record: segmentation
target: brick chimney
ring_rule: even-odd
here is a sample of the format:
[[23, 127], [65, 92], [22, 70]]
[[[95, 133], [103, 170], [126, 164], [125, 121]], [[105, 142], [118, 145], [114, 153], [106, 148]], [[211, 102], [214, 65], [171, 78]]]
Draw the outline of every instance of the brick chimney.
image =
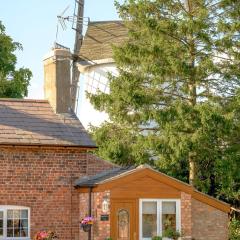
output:
[[70, 74], [71, 55], [70, 50], [66, 49], [62, 49], [58, 48], [59, 49], [54, 49], [43, 59], [44, 65], [44, 93], [45, 99], [47, 99], [50, 103], [56, 113], [64, 113], [69, 112], [70, 104], [70, 95], [71, 73]]

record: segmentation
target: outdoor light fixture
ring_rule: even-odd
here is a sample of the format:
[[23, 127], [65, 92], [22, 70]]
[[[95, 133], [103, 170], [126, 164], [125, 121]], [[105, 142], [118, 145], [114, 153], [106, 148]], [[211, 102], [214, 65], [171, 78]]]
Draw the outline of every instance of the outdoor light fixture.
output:
[[107, 213], [109, 210], [109, 203], [107, 198], [104, 198], [102, 204], [102, 211], [103, 213]]

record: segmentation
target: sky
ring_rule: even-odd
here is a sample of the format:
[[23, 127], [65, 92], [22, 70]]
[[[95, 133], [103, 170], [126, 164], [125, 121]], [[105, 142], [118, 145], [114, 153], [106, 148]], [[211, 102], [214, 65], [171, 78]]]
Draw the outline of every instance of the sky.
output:
[[[69, 6], [69, 7], [64, 16], [72, 16], [74, 10], [75, 0], [0, 0], [0, 19], [6, 28], [7, 34], [11, 36], [14, 41], [20, 42], [23, 46], [23, 51], [17, 51], [16, 53], [18, 60], [17, 67], [27, 67], [33, 72], [33, 76], [29, 90], [28, 98], [40, 99], [44, 99], [43, 90], [43, 58], [51, 49], [56, 39], [57, 17], [59, 15]], [[118, 19], [117, 11], [114, 6], [114, 0], [85, 0], [85, 5], [84, 16], [89, 17], [91, 21], [113, 20]], [[64, 31], [59, 27], [58, 40], [59, 43], [72, 49], [74, 45], [74, 32], [71, 28], [71, 23], [68, 23], [67, 30]], [[118, 1], [123, 3], [123, 0]]]

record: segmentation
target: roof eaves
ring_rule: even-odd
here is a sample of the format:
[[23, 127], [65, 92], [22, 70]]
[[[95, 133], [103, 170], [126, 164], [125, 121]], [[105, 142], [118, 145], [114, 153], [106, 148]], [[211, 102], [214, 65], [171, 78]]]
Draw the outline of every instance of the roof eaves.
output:
[[119, 174], [115, 176], [109, 178], [100, 182], [98, 182], [98, 186], [100, 184], [102, 184], [113, 181], [114, 180], [116, 180], [120, 178], [124, 177], [133, 173], [139, 171], [139, 169], [134, 167], [134, 168], [127, 171]]
[[194, 193], [202, 195], [202, 196], [207, 198], [211, 200], [213, 200], [219, 203], [220, 204], [222, 204], [226, 206], [227, 208], [228, 206], [230, 211], [230, 204], [227, 203], [211, 196], [202, 192], [198, 191], [199, 190], [194, 189]]
[[91, 21], [90, 20], [89, 25], [103, 24], [114, 23], [123, 23], [123, 20], [107, 20], [103, 21]]
[[10, 98], [0, 98], [0, 101], [7, 102], [26, 102], [41, 103], [49, 103], [48, 100], [40, 99], [26, 99]]
[[28, 143], [24, 144], [26, 143], [14, 143], [2, 142], [1, 141], [0, 146], [7, 146], [12, 147], [17, 146], [22, 147], [20, 146], [25, 147], [30, 147], [34, 146], [39, 147], [56, 147], [73, 148], [77, 148], [92, 149], [96, 149], [99, 147], [92, 145], [86, 145], [70, 144], [48, 144]]
[[132, 167], [115, 167], [110, 170], [107, 170], [99, 173], [93, 176], [88, 177], [84, 177], [79, 179], [75, 182], [75, 187], [80, 187], [93, 186], [97, 186], [105, 181], [105, 179], [111, 179], [113, 175], [114, 176], [121, 174], [121, 172], [125, 171], [129, 171], [127, 170]]

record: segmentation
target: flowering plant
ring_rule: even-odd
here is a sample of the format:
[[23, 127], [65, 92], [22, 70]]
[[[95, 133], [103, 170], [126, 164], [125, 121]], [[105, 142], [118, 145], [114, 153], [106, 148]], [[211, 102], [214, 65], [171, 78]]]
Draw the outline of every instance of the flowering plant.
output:
[[49, 240], [58, 239], [57, 235], [53, 232], [49, 231], [50, 232], [44, 231], [40, 231], [35, 235], [34, 240]]
[[84, 218], [83, 218], [80, 223], [81, 223], [81, 226], [88, 225], [92, 225], [94, 220], [93, 217], [89, 216]]

